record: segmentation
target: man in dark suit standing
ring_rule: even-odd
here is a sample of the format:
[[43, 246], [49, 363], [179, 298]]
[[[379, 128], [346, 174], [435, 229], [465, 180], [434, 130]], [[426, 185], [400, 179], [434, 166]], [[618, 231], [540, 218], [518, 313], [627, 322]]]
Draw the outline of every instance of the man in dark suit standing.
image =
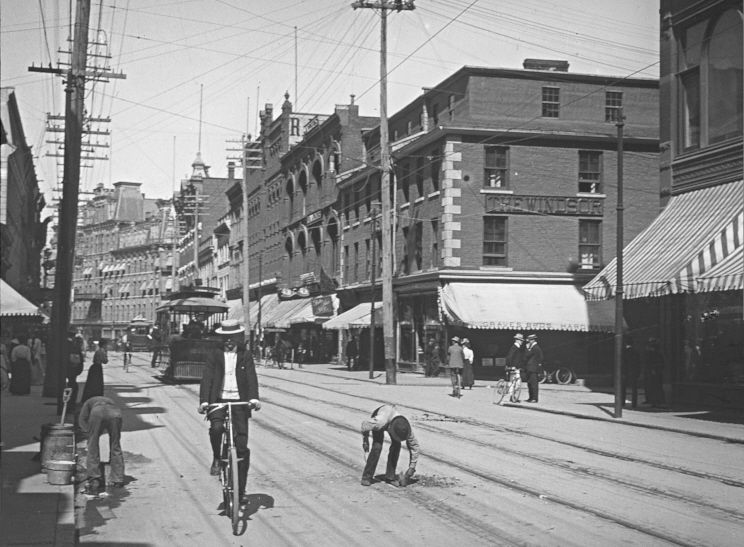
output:
[[528, 403], [538, 403], [539, 386], [538, 375], [540, 366], [543, 362], [543, 353], [537, 342], [537, 334], [530, 334], [527, 338], [527, 348], [525, 358], [525, 368], [527, 372], [527, 380], [529, 396]]
[[[249, 402], [256, 411], [260, 409], [257, 374], [252, 356], [246, 349], [243, 339], [245, 330], [236, 320], [225, 320], [215, 332], [223, 339], [223, 350], [215, 348], [207, 356], [204, 370], [200, 385], [200, 400], [199, 413], [205, 413], [210, 404], [225, 402]], [[243, 501], [250, 460], [250, 451], [248, 447], [248, 420], [251, 415], [251, 409], [247, 404], [232, 407], [234, 441], [239, 461], [238, 466], [239, 492]], [[220, 475], [220, 448], [227, 408], [217, 408], [209, 413], [210, 426], [209, 435], [213, 453], [213, 460], [210, 471], [211, 475]]]

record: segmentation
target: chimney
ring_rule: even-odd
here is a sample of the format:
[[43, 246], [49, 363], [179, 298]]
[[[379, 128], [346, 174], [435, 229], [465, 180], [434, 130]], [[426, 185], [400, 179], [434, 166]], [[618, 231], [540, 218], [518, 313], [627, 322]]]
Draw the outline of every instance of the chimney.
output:
[[569, 66], [568, 61], [562, 60], [536, 59], [525, 59], [523, 62], [523, 69], [528, 70], [536, 70], [562, 72], [568, 72]]
[[235, 168], [235, 164], [233, 161], [229, 161], [227, 165], [228, 169], [228, 181], [232, 183], [234, 180]]

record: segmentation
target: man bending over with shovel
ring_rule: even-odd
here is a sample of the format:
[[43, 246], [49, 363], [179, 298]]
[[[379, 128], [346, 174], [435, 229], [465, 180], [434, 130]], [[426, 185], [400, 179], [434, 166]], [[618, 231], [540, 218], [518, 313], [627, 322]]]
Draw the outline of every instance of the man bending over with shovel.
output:
[[[372, 482], [377, 464], [382, 450], [386, 430], [390, 437], [391, 444], [388, 454], [387, 466], [385, 480], [390, 483], [405, 487], [414, 474], [419, 454], [419, 445], [408, 420], [397, 412], [394, 405], [383, 405], [374, 410], [370, 418], [362, 422], [361, 429], [363, 440], [363, 448], [366, 458], [366, 462], [361, 481], [362, 486], [369, 486]], [[396, 477], [396, 469], [402, 441], [405, 441], [409, 452], [410, 459], [407, 471], [401, 473]], [[368, 434], [372, 431], [372, 447], [370, 451]]]

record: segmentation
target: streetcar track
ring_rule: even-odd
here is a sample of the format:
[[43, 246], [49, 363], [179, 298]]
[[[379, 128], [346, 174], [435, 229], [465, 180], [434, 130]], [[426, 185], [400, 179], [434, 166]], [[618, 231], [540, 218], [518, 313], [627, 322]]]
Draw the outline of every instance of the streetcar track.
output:
[[[744, 513], [705, 501], [684, 496], [656, 488], [646, 486], [603, 473], [595, 468], [583, 467], [578, 468], [563, 460], [550, 458], [500, 445], [471, 438], [426, 422], [418, 421], [417, 427], [437, 434], [441, 434], [459, 441], [476, 445], [482, 448], [495, 449], [508, 454], [539, 462], [551, 468], [557, 467], [575, 475], [584, 476], [633, 489], [640, 492], [695, 506], [706, 509], [712, 509], [730, 517], [740, 520], [744, 520]], [[300, 395], [275, 387], [270, 388], [292, 396], [320, 402], [339, 409], [363, 412], [365, 410], [340, 403], [336, 403]]]
[[[482, 471], [454, 462], [451, 458], [439, 457], [427, 451], [426, 458], [443, 465], [455, 468], [468, 475], [474, 476], [482, 480], [500, 485], [516, 492], [529, 495], [546, 502], [571, 509], [578, 512], [590, 515], [620, 526], [673, 544], [694, 547], [696, 543], [688, 543], [678, 537], [666, 534], [646, 526], [639, 525], [625, 518], [612, 515], [604, 511], [576, 502], [551, 495], [547, 496], [537, 489], [516, 483], [488, 472]], [[339, 423], [296, 408], [278, 403], [269, 398], [264, 397], [263, 400], [279, 408], [318, 420], [338, 429], [359, 433], [355, 427], [339, 424]], [[343, 464], [341, 458], [327, 454], [324, 450], [313, 447], [317, 452]], [[288, 434], [278, 429], [274, 431], [298, 442], [306, 443], [298, 440], [296, 436]], [[478, 527], [483, 527], [481, 522]]]
[[[575, 442], [521, 429], [499, 426], [480, 420], [464, 417], [453, 417], [446, 414], [405, 404], [405, 407], [426, 415], [440, 416], [442, 421], [453, 421], [477, 427], [484, 428], [497, 433], [505, 432], [534, 438], [574, 448], [597, 455], [632, 463], [641, 464], [666, 471], [682, 474], [707, 480], [716, 481], [729, 486], [740, 488], [744, 488], [744, 481], [737, 480], [732, 478], [682, 467], [669, 465], [662, 462], [649, 460], [625, 454], [621, 454]], [[350, 395], [348, 392], [319, 386], [285, 378], [271, 376], [272, 379], [305, 386], [334, 393], [379, 403], [379, 399], [360, 395]], [[274, 386], [266, 385], [273, 389], [282, 390]]]

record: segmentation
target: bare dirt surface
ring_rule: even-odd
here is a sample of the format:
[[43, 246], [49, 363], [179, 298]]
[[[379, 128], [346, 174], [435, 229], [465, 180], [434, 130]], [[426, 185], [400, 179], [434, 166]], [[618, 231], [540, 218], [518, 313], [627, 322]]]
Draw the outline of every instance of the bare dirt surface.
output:
[[[222, 510], [219, 481], [209, 475], [210, 451], [205, 420], [196, 412], [198, 385], [169, 385], [161, 382], [143, 354], [137, 354], [128, 374], [116, 365], [116, 353], [105, 371], [107, 393], [126, 406], [122, 445], [126, 453], [126, 487], [86, 501], [79, 518], [80, 543], [106, 545], [469, 545], [740, 545], [744, 532], [744, 446], [679, 434], [493, 406], [485, 392], [469, 391], [470, 402], [448, 398], [439, 386], [383, 386], [320, 374], [310, 370], [259, 369], [263, 407], [250, 422], [251, 467], [248, 486], [249, 502], [242, 510], [239, 535], [235, 536]], [[382, 403], [394, 403], [411, 421], [423, 451], [413, 482], [403, 489], [378, 480], [368, 487], [359, 485], [364, 459], [359, 431], [360, 422]], [[406, 469], [409, 452], [402, 450], [398, 470]], [[377, 472], [384, 473], [387, 451], [385, 446]]]

